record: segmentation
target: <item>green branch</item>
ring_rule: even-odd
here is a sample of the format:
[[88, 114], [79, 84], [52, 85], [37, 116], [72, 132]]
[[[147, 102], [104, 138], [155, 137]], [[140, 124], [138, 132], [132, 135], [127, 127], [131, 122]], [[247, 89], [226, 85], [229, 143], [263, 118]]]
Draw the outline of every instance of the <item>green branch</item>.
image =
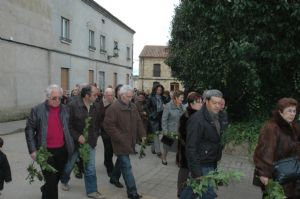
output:
[[48, 159], [53, 156], [50, 152], [49, 153], [45, 147], [40, 147], [38, 151], [37, 152], [36, 159], [27, 167], [28, 175], [26, 178], [27, 181], [28, 179], [30, 184], [35, 181], [35, 177], [36, 178], [40, 181], [44, 180], [42, 172], [35, 167], [35, 161], [40, 165], [41, 169], [42, 170], [49, 172], [53, 172], [54, 173], [58, 171], [48, 163]]
[[268, 184], [267, 184], [265, 192], [266, 196], [265, 195], [264, 199], [283, 199], [287, 198], [284, 193], [283, 187], [277, 182], [273, 181], [274, 180], [269, 180]]
[[219, 185], [228, 185], [230, 181], [234, 180], [235, 181], [240, 181], [241, 177], [245, 176], [244, 175], [243, 173], [238, 171], [234, 171], [224, 172], [220, 170], [216, 170], [214, 171], [210, 171], [207, 175], [203, 176], [199, 179], [190, 179], [187, 181], [187, 185], [191, 187], [194, 193], [198, 194], [201, 197], [206, 191], [207, 193], [208, 188], [211, 187], [215, 190], [217, 190]]
[[91, 117], [89, 117], [85, 119], [85, 126], [83, 131], [83, 135], [85, 139], [85, 143], [80, 145], [79, 150], [79, 154], [83, 162], [83, 164], [84, 168], [85, 168], [89, 160], [90, 151], [90, 147], [88, 143], [88, 132], [90, 125]]

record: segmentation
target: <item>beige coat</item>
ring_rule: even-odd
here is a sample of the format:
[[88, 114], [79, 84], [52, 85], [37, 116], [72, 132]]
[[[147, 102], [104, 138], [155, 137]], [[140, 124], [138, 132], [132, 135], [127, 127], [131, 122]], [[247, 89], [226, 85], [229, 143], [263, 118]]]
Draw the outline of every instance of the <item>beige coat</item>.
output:
[[126, 155], [134, 152], [134, 148], [136, 143], [137, 137], [140, 138], [145, 137], [146, 135], [141, 118], [140, 119], [139, 113], [135, 104], [131, 103], [128, 106], [119, 99], [115, 102], [106, 110], [105, 117], [103, 125], [106, 132], [111, 138], [114, 153], [117, 155]]

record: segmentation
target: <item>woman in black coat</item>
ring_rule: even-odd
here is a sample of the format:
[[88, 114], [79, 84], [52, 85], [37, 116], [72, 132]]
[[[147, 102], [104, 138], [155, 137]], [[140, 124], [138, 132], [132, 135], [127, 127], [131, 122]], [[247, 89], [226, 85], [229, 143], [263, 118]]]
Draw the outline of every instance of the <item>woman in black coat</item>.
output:
[[192, 92], [188, 94], [187, 100], [188, 106], [186, 110], [180, 118], [179, 130], [178, 145], [178, 150], [176, 156], [176, 163], [180, 169], [179, 170], [178, 175], [177, 192], [178, 198], [187, 180], [189, 172], [187, 161], [185, 153], [185, 148], [187, 129], [186, 131], [187, 126], [187, 122], [191, 115], [202, 108], [202, 98], [200, 94], [196, 92]]

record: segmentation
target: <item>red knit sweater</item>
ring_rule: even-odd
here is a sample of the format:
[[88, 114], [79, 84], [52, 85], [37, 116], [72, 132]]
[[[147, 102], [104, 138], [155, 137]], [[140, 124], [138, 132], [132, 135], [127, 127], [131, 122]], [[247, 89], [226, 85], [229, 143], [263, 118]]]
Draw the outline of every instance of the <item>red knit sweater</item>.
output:
[[63, 146], [64, 146], [64, 134], [60, 118], [60, 108], [58, 107], [50, 107], [48, 118], [47, 140], [47, 148], [59, 148]]

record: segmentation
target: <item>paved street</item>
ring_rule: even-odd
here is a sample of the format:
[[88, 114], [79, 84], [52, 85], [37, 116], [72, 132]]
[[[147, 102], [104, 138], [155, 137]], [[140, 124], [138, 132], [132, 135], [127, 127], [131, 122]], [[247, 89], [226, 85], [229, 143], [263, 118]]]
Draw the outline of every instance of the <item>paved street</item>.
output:
[[[178, 169], [174, 162], [175, 158], [175, 153], [170, 153], [167, 166], [162, 165], [160, 159], [150, 153], [148, 146], [146, 153], [148, 155], [140, 161], [137, 155], [132, 155], [131, 158], [133, 169], [139, 192], [143, 195], [145, 199], [176, 199], [176, 186]], [[36, 182], [30, 185], [25, 179], [27, 175], [26, 167], [30, 164], [31, 161], [26, 147], [24, 133], [23, 132], [5, 135], [1, 135], [5, 142], [4, 151], [8, 156], [12, 171], [13, 182], [9, 184], [5, 184], [4, 193], [4, 199], [39, 199], [41, 196], [39, 189], [41, 182]], [[253, 168], [250, 162], [246, 157], [224, 154], [220, 167], [226, 170], [238, 170], [242, 171], [247, 175], [241, 182], [231, 184], [227, 187], [221, 187], [218, 192], [218, 198], [223, 199], [250, 199], [261, 198], [259, 189], [251, 185]], [[98, 184], [99, 190], [110, 199], [123, 199], [127, 198], [125, 189], [119, 189], [110, 184], [103, 165], [103, 150], [102, 141], [100, 138], [98, 141], [96, 162], [97, 166]], [[59, 190], [60, 198], [81, 199], [87, 198], [84, 192], [84, 181], [77, 179], [72, 176], [72, 178], [70, 182], [71, 190], [67, 192]], [[123, 179], [120, 180], [124, 184]]]

